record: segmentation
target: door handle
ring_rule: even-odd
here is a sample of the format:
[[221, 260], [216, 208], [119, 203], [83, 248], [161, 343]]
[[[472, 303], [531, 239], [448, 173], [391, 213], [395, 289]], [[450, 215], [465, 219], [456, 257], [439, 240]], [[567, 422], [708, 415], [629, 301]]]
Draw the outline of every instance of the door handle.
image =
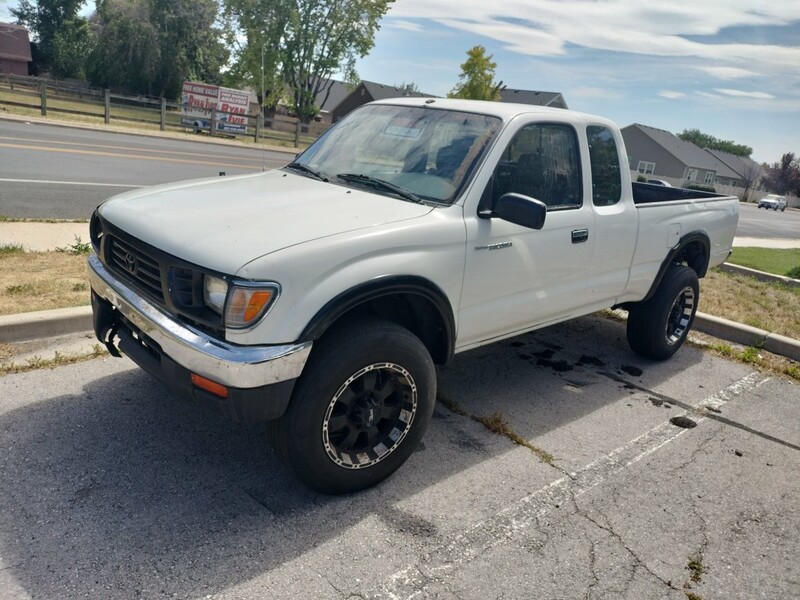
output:
[[571, 234], [572, 242], [573, 244], [586, 242], [589, 237], [589, 229], [578, 229], [572, 231]]

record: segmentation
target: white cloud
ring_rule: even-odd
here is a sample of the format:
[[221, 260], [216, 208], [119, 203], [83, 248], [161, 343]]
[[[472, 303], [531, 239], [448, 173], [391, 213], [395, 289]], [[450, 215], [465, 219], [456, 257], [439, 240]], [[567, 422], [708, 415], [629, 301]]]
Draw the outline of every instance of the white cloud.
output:
[[695, 68], [719, 79], [728, 80], [761, 76], [761, 74], [751, 70], [737, 67], [719, 66], [699, 66]]
[[774, 99], [776, 96], [763, 92], [749, 92], [740, 90], [724, 88], [715, 88], [715, 90], [721, 94], [734, 97], [738, 97], [760, 99]]
[[669, 90], [662, 90], [658, 92], [659, 96], [669, 99], [677, 99], [682, 98], [686, 96], [686, 94], [682, 92], [673, 91]]
[[[706, 0], [699, 11], [696, 0], [674, 0], [668, 5], [653, 5], [635, 0], [608, 0], [601, 2], [582, 0], [506, 0], [494, 3], [483, 0], [397, 0], [390, 12], [391, 17], [433, 19], [441, 24], [496, 40], [512, 52], [534, 56], [564, 55], [570, 45], [591, 49], [634, 54], [703, 59], [708, 73], [723, 79], [749, 76], [747, 72], [778, 74], [797, 77], [797, 66], [800, 62], [800, 46], [747, 43], [725, 43], [724, 29], [736, 26], [790, 25], [800, 19], [800, 2], [764, 3], [757, 0]], [[694, 36], [715, 36], [714, 41], [700, 41]]]
[[387, 27], [395, 29], [399, 29], [412, 32], [421, 32], [425, 30], [420, 24], [414, 22], [403, 20], [399, 20], [395, 19], [393, 20], [387, 21]]

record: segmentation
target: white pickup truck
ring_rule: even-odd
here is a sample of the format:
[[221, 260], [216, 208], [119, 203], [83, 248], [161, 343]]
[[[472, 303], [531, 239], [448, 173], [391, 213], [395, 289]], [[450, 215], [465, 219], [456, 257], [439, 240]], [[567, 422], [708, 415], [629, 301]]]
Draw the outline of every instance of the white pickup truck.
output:
[[345, 493], [371, 486], [393, 473], [417, 447], [429, 423], [436, 396], [436, 364], [444, 364], [460, 352], [609, 307], [628, 309], [628, 341], [635, 352], [656, 360], [668, 358], [682, 345], [692, 324], [699, 297], [698, 279], [729, 255], [738, 219], [737, 198], [632, 182], [620, 130], [606, 119], [564, 110], [508, 104], [422, 98], [381, 101], [355, 110], [284, 168], [259, 174], [184, 182], [125, 193], [101, 204], [90, 222], [94, 253], [89, 259], [95, 332], [115, 355], [120, 350], [176, 392], [242, 422], [265, 422], [275, 450], [307, 485], [327, 493]]

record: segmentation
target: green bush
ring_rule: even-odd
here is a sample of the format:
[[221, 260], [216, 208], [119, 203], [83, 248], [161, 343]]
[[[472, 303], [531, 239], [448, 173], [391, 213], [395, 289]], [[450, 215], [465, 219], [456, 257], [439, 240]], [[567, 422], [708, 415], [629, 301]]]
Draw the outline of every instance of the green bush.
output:
[[716, 193], [716, 189], [712, 186], [705, 185], [701, 184], [690, 183], [685, 186], [685, 189], [700, 191], [705, 192]]

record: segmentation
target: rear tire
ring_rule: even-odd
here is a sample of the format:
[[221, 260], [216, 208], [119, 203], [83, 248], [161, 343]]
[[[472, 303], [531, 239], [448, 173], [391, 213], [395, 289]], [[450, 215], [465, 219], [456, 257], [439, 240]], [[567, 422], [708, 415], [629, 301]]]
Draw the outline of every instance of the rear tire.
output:
[[407, 330], [393, 323], [379, 320], [362, 320], [341, 324], [327, 333], [316, 343], [308, 362], [294, 390], [290, 404], [284, 416], [267, 424], [268, 435], [278, 455], [308, 487], [327, 494], [340, 494], [354, 492], [374, 485], [388, 477], [404, 463], [417, 448], [428, 426], [434, 407], [436, 388], [436, 372], [429, 353], [421, 341]]
[[671, 357], [683, 344], [693, 323], [699, 299], [699, 282], [694, 270], [683, 265], [674, 264], [669, 267], [656, 292], [650, 300], [636, 304], [629, 311], [627, 326], [627, 338], [631, 349], [642, 356], [656, 360], [664, 360]]

